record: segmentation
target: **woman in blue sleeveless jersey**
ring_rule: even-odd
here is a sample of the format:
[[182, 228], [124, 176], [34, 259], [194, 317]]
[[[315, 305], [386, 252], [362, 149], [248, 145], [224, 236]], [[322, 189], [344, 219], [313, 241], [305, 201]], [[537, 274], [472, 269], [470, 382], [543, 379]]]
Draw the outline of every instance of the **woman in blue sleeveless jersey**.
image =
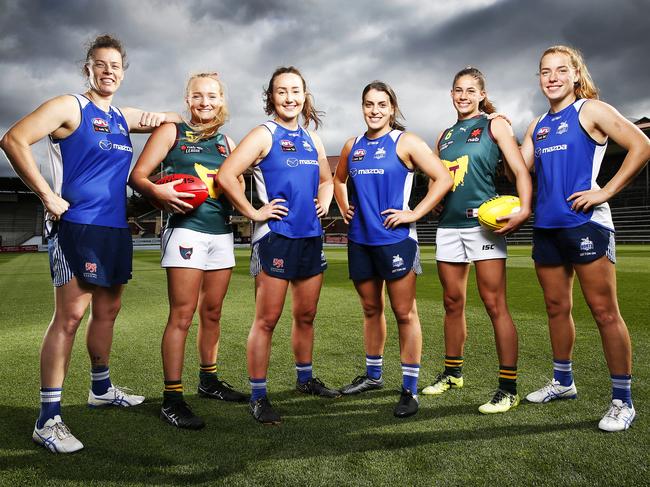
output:
[[[266, 380], [273, 332], [282, 312], [288, 288], [291, 283], [293, 303], [292, 343], [296, 364], [298, 391], [323, 397], [336, 397], [341, 395], [312, 376], [312, 357], [315, 315], [326, 263], [322, 247], [322, 229], [318, 218], [326, 214], [333, 194], [330, 168], [322, 142], [316, 134], [303, 128], [298, 121], [302, 115], [306, 127], [313, 122], [317, 129], [321, 122], [303, 77], [295, 67], [281, 67], [274, 72], [265, 91], [266, 113], [274, 118], [251, 131], [227, 159], [217, 175], [218, 183], [239, 211], [256, 223], [252, 244], [251, 273], [255, 278], [256, 310], [247, 345], [248, 370], [252, 389], [250, 411], [256, 420], [265, 424], [279, 424], [280, 416], [272, 408], [267, 398]], [[248, 200], [237, 178], [252, 166], [258, 196], [264, 205], [258, 209], [254, 208]]]
[[[391, 87], [380, 81], [373, 81], [364, 88], [362, 95], [362, 108], [367, 130], [363, 136], [349, 139], [343, 147], [335, 174], [334, 185], [337, 204], [349, 227], [348, 258], [350, 276], [359, 295], [364, 314], [364, 341], [366, 352], [366, 374], [359, 376], [340, 390], [344, 394], [354, 394], [383, 387], [382, 368], [386, 329], [384, 310], [384, 283], [387, 288], [393, 312], [398, 324], [403, 383], [400, 399], [393, 412], [396, 417], [408, 417], [418, 412], [417, 384], [420, 366], [422, 338], [415, 297], [417, 274], [421, 273], [415, 223], [432, 209], [452, 186], [452, 179], [438, 158], [420, 138], [404, 130], [396, 95]], [[420, 170], [431, 179], [427, 194], [413, 210], [408, 207], [415, 169]], [[349, 199], [346, 184], [349, 180], [353, 191]]]
[[[454, 186], [445, 199], [439, 220], [436, 236], [436, 260], [439, 279], [442, 285], [445, 310], [444, 325], [445, 350], [444, 369], [431, 384], [423, 389], [423, 395], [439, 395], [450, 389], [463, 387], [462, 370], [467, 329], [465, 310], [470, 263], [474, 262], [478, 290], [493, 327], [499, 364], [498, 387], [490, 400], [479, 407], [481, 413], [503, 413], [518, 405], [519, 399], [516, 386], [518, 351], [517, 332], [508, 308], [506, 296], [506, 262], [507, 252], [505, 236], [525, 223], [530, 214], [532, 191], [530, 176], [524, 164], [511, 127], [503, 118], [488, 118], [496, 109], [487, 96], [484, 75], [476, 68], [468, 67], [455, 74], [450, 97], [457, 112], [457, 122], [439, 135], [435, 149], [454, 178]], [[485, 229], [478, 223], [477, 208], [485, 201], [496, 196], [495, 182], [497, 167], [502, 159], [514, 177], [521, 202], [521, 211], [508, 217], [504, 227], [496, 231]]]
[[[111, 405], [124, 407], [140, 404], [145, 397], [129, 394], [111, 384], [108, 366], [113, 334], [113, 325], [119, 311], [123, 286], [131, 276], [131, 240], [126, 219], [126, 184], [132, 153], [129, 132], [149, 132], [164, 121], [178, 119], [178, 114], [145, 112], [134, 108], [118, 109], [110, 104], [121, 84], [126, 67], [126, 53], [120, 41], [108, 35], [102, 35], [90, 42], [83, 68], [89, 89], [82, 95], [63, 95], [47, 101], [12, 127], [2, 140], [1, 145], [16, 172], [39, 197], [47, 211], [51, 271], [55, 288], [55, 310], [41, 347], [41, 412], [32, 435], [35, 442], [56, 453], [68, 453], [84, 448], [61, 420], [61, 393], [76, 332], [87, 308], [91, 305], [87, 334], [87, 346], [92, 366], [92, 384], [88, 399], [89, 407]], [[52, 189], [39, 171], [30, 146], [48, 135], [54, 185]]]
[[[143, 195], [155, 200], [170, 213], [163, 235], [162, 266], [166, 268], [170, 311], [161, 346], [163, 363], [164, 381], [163, 403], [160, 418], [178, 428], [201, 429], [205, 424], [184, 401], [182, 375], [186, 339], [197, 305], [199, 309], [199, 329], [197, 335], [197, 345], [200, 361], [198, 395], [205, 397], [228, 401], [246, 401], [247, 397], [217, 377], [217, 355], [221, 328], [220, 323], [222, 304], [228, 288], [235, 261], [232, 229], [230, 223], [231, 206], [213, 181], [221, 165], [235, 144], [231, 139], [219, 131], [229, 115], [221, 80], [217, 73], [200, 73], [191, 76], [187, 83], [185, 101], [190, 114], [190, 121], [176, 124], [165, 124], [155, 130], [149, 139], [130, 176], [130, 184]], [[178, 181], [160, 185], [152, 183], [147, 177], [162, 164], [165, 174], [180, 173], [191, 174], [201, 179], [209, 189], [210, 197], [196, 210], [180, 198], [183, 194], [173, 190]], [[240, 176], [240, 184], [244, 187], [244, 179]]]
[[[554, 377], [547, 385], [527, 396], [530, 402], [544, 403], [557, 399], [568, 399], [578, 397], [572, 373], [572, 355], [575, 338], [575, 329], [571, 311], [574, 274], [578, 277], [583, 295], [599, 329], [612, 384], [612, 403], [599, 423], [599, 429], [606, 431], [622, 431], [629, 427], [636, 415], [631, 396], [631, 380], [632, 362], [630, 337], [618, 305], [616, 287], [614, 229], [607, 201], [623, 189], [645, 165], [650, 157], [650, 141], [641, 131], [611, 106], [598, 100], [598, 92], [580, 53], [576, 49], [562, 45], [550, 47], [543, 53], [539, 66], [540, 87], [550, 106], [549, 112], [531, 122], [521, 149], [527, 166], [535, 171], [538, 186], [533, 239], [533, 257], [537, 274], [545, 298], [553, 357]], [[602, 189], [595, 182], [609, 137], [628, 151], [620, 168]]]

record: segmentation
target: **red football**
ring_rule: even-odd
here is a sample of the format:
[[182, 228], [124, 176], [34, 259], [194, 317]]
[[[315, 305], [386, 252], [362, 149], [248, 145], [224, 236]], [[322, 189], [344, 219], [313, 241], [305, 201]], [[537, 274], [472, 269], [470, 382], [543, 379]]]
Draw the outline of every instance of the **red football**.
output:
[[180, 198], [184, 201], [196, 208], [202, 204], [209, 197], [209, 191], [206, 185], [199, 177], [187, 174], [172, 174], [163, 177], [156, 181], [156, 184], [165, 184], [172, 181], [181, 180], [183, 181], [174, 186], [174, 188], [177, 192], [184, 193], [191, 193], [195, 195], [191, 198]]

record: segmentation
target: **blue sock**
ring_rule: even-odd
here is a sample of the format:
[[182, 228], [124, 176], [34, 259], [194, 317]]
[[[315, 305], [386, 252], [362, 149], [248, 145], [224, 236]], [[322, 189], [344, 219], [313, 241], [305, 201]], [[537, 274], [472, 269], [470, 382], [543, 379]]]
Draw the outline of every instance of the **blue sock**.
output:
[[553, 359], [554, 379], [559, 382], [563, 386], [568, 387], [573, 383], [572, 362], [571, 360], [563, 360]]
[[103, 365], [103, 366], [92, 367], [91, 372], [91, 386], [93, 394], [97, 395], [101, 395], [105, 394], [112, 385], [110, 378], [109, 370], [108, 366]]
[[369, 378], [374, 379], [380, 379], [382, 375], [383, 359], [381, 355], [366, 355], [366, 374]]
[[257, 379], [250, 378], [249, 381], [251, 388], [251, 395], [250, 402], [253, 403], [259, 399], [267, 396], [267, 386], [266, 377]]
[[40, 413], [37, 423], [37, 428], [42, 428], [46, 421], [53, 418], [57, 415], [61, 416], [61, 402], [62, 388], [40, 388], [40, 400], [41, 404]]
[[409, 364], [401, 363], [402, 370], [403, 384], [403, 388], [409, 390], [413, 395], [417, 395], [417, 389], [419, 373], [420, 365], [418, 364]]
[[312, 379], [312, 363], [310, 362], [308, 363], [297, 363], [295, 364], [297, 375], [298, 383], [303, 384]]
[[611, 375], [612, 387], [612, 400], [618, 399], [626, 403], [630, 406], [632, 406], [631, 391], [631, 375]]

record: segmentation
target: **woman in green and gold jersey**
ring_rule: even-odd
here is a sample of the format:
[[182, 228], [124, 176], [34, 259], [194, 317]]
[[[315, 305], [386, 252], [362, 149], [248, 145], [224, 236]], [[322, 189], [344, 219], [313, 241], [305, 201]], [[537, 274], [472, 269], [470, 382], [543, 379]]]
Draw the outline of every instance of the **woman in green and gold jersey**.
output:
[[[484, 76], [477, 68], [467, 67], [454, 76], [451, 95], [458, 117], [457, 123], [441, 132], [435, 150], [454, 178], [454, 185], [443, 201], [436, 237], [436, 258], [439, 277], [443, 287], [445, 352], [445, 370], [435, 378], [434, 383], [423, 390], [423, 394], [434, 395], [463, 386], [462, 368], [466, 330], [465, 307], [470, 262], [475, 264], [478, 290], [493, 325], [499, 362], [499, 386], [491, 400], [478, 408], [481, 413], [498, 413], [507, 411], [520, 403], [516, 388], [518, 345], [517, 332], [507, 306], [505, 260], [507, 256], [505, 235], [518, 229], [530, 215], [532, 186], [530, 177], [520, 153], [510, 125], [502, 118], [487, 117], [496, 110], [487, 97]], [[480, 226], [477, 215], [480, 204], [496, 195], [495, 184], [496, 168], [503, 155], [516, 180], [516, 185], [521, 201], [521, 211], [508, 217], [506, 225], [501, 230], [491, 231]]]
[[[225, 159], [234, 147], [233, 140], [218, 131], [226, 121], [228, 114], [221, 81], [216, 72], [193, 75], [188, 81], [185, 100], [190, 113], [190, 121], [163, 125], [154, 132], [148, 141], [130, 177], [130, 184], [143, 195], [158, 203], [169, 215], [162, 239], [162, 266], [166, 268], [170, 311], [162, 342], [162, 354], [165, 383], [161, 419], [179, 428], [199, 429], [204, 426], [203, 420], [194, 414], [183, 399], [182, 373], [186, 338], [197, 304], [199, 311], [199, 326], [197, 340], [200, 362], [198, 394], [204, 397], [228, 401], [246, 401], [249, 397], [236, 391], [227, 383], [217, 377], [216, 366], [220, 329], [221, 308], [235, 263], [233, 246], [233, 234], [230, 222], [232, 206], [216, 183], [216, 175]], [[147, 178], [161, 163], [164, 174], [187, 174], [198, 176], [209, 189], [209, 198], [195, 209], [180, 198], [193, 195], [178, 192], [173, 188], [179, 181], [156, 185]], [[238, 180], [244, 186], [243, 177]]]

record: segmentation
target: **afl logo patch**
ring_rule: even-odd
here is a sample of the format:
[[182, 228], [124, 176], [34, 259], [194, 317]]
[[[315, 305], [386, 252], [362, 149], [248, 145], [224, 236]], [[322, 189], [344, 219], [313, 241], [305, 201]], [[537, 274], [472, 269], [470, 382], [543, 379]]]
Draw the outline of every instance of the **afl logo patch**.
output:
[[356, 149], [353, 154], [352, 161], [359, 161], [363, 160], [366, 154], [366, 153], [365, 149]]
[[99, 141], [99, 146], [102, 150], [106, 150], [107, 151], [112, 149], [112, 143], [109, 141], [105, 139]]
[[283, 139], [284, 140], [280, 140], [280, 144], [282, 151], [289, 152], [295, 152], [296, 148], [293, 142], [289, 140]]
[[92, 122], [93, 127], [96, 132], [110, 133], [110, 131], [109, 126], [107, 121], [101, 118], [94, 118], [93, 117]]
[[538, 141], [543, 140], [547, 138], [549, 133], [550, 133], [550, 128], [548, 127], [542, 127], [537, 131], [535, 140]]

